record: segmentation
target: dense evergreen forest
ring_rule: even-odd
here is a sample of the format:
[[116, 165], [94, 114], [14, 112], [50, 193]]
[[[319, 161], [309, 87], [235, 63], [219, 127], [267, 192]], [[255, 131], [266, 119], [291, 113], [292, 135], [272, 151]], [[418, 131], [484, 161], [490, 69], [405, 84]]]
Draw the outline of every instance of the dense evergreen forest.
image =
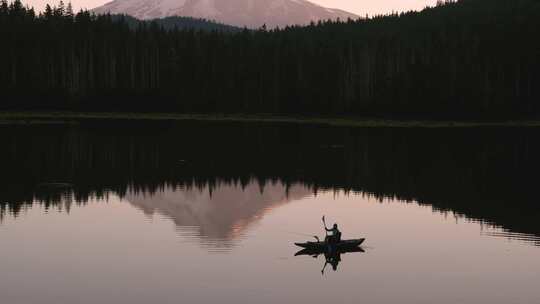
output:
[[219, 30], [172, 29], [155, 23], [142, 23], [133, 30], [125, 20], [106, 16], [94, 16], [88, 12], [73, 13], [69, 6], [49, 7], [40, 15], [17, 1], [10, 3], [0, 2], [0, 36], [3, 44], [0, 50], [0, 108], [7, 110], [149, 111], [240, 113], [262, 113], [366, 116], [371, 115], [413, 116], [435, 118], [489, 118], [536, 117], [540, 112], [540, 0], [472, 0], [448, 1], [422, 11], [337, 22], [326, 21], [304, 27], [289, 27], [280, 29], [232, 32]]

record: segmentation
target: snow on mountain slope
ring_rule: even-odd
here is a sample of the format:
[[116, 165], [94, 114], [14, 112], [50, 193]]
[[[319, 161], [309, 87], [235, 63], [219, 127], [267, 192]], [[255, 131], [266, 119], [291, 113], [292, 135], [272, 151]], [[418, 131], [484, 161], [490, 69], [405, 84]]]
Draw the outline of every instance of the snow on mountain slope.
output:
[[93, 10], [91, 10], [97, 14], [111, 13], [114, 14], [126, 14], [141, 19], [151, 19], [160, 18], [173, 15], [175, 11], [180, 10], [188, 0], [115, 0]]
[[174, 16], [184, 16], [214, 20], [227, 24], [252, 28], [257, 28], [265, 24], [269, 27], [282, 27], [286, 25], [304, 25], [314, 21], [339, 18], [343, 20], [350, 18], [355, 19], [359, 16], [341, 10], [325, 8], [305, 0], [115, 0], [92, 10], [98, 14], [108, 13], [117, 14], [126, 14], [141, 19], [150, 19]]

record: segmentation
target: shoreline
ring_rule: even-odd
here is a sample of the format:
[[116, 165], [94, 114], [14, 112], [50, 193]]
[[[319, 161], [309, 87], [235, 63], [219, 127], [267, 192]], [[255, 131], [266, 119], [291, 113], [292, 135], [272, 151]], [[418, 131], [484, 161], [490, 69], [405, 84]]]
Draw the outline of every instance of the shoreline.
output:
[[488, 127], [540, 127], [540, 120], [515, 120], [487, 122], [483, 121], [421, 120], [412, 119], [408, 120], [386, 119], [363, 117], [354, 118], [350, 117], [343, 118], [335, 117], [316, 117], [284, 116], [265, 114], [198, 114], [154, 113], [126, 113], [104, 112], [8, 112], [0, 112], [0, 124], [56, 124], [75, 123], [79, 120], [90, 120], [94, 119], [105, 120], [136, 120], [159, 121], [194, 121], [272, 123], [310, 124], [340, 127], [373, 127], [380, 128], [384, 127], [393, 128], [447, 128]]

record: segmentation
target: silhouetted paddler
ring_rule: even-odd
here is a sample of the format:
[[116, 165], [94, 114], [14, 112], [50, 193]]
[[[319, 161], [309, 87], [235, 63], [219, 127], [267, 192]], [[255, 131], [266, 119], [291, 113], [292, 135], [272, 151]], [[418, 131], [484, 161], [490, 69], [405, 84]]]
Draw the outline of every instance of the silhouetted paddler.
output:
[[338, 243], [341, 239], [341, 232], [339, 231], [337, 223], [335, 223], [332, 228], [329, 229], [325, 227], [325, 229], [327, 232], [331, 232], [331, 234], [326, 236], [326, 241], [330, 243]]
[[332, 227], [330, 229], [326, 227], [325, 217], [323, 215], [323, 218], [322, 218], [326, 232], [331, 232], [331, 234], [329, 236], [327, 233], [325, 240], [327, 242], [331, 244], [333, 244], [338, 243], [341, 239], [341, 232], [339, 231], [337, 223], [334, 223]]

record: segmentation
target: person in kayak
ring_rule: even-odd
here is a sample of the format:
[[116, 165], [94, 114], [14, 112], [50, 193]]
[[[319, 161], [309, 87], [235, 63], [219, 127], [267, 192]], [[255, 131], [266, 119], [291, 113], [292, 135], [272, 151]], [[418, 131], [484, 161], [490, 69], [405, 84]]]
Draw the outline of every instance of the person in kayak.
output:
[[325, 229], [327, 232], [331, 232], [331, 234], [326, 236], [326, 242], [333, 244], [340, 242], [341, 238], [341, 232], [339, 231], [337, 223], [334, 223], [332, 227], [333, 228], [328, 229], [325, 224]]

